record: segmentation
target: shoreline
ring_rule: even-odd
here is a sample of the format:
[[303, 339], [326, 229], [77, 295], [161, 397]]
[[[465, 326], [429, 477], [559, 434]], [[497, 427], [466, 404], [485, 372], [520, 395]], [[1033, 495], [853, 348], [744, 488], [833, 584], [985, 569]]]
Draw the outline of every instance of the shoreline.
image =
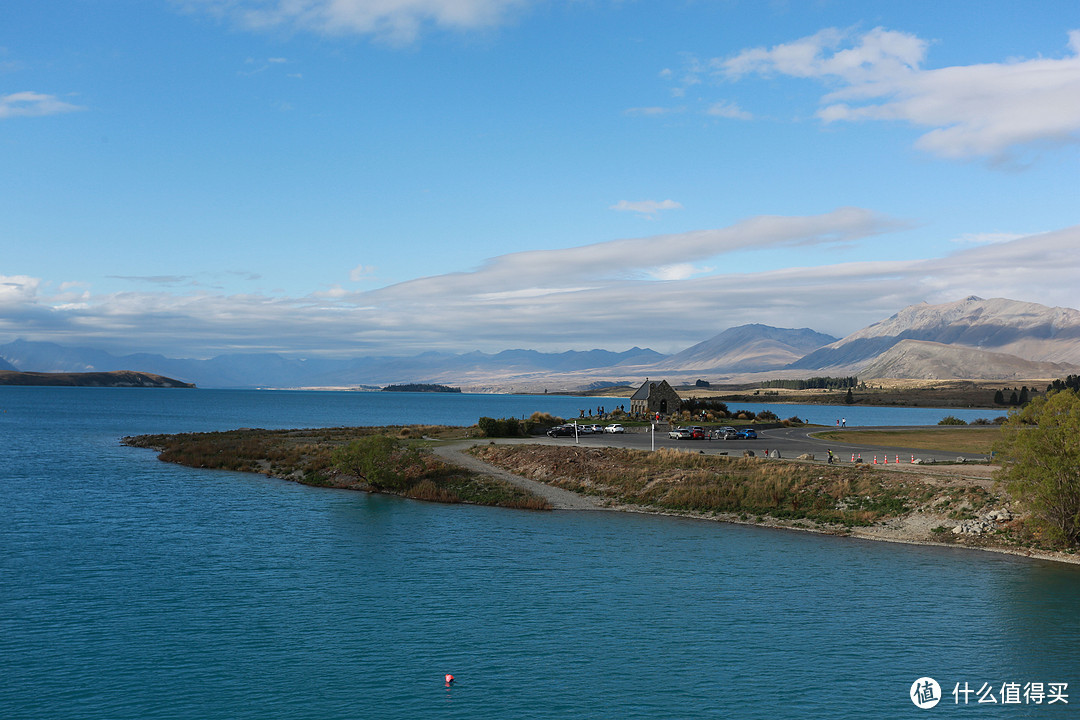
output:
[[689, 511], [683, 512], [632, 504], [612, 504], [601, 498], [594, 498], [518, 475], [510, 470], [487, 462], [466, 453], [468, 449], [479, 446], [477, 442], [453, 443], [442, 447], [439, 456], [452, 464], [459, 457], [469, 458], [468, 468], [481, 472], [489, 472], [532, 492], [536, 492], [537, 485], [559, 493], [569, 493], [590, 502], [590, 506], [560, 506], [553, 502], [553, 510], [627, 512], [742, 525], [778, 530], [797, 531], [900, 544], [985, 551], [1028, 559], [1080, 565], [1080, 554], [990, 544], [948, 543], [922, 537], [904, 528], [905, 521], [921, 515], [922, 526], [958, 522], [943, 517], [914, 512], [902, 517], [892, 518], [878, 524], [841, 530], [821, 526], [816, 523], [808, 526], [767, 518], [762, 522], [742, 520], [737, 513], [723, 512], [705, 513]]

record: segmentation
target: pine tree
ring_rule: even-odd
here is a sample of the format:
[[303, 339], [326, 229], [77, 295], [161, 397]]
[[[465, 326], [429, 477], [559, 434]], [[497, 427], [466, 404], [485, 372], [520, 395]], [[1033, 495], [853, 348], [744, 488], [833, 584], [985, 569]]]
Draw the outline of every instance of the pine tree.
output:
[[993, 403], [997, 405], [1004, 405], [1005, 401], [1003, 391], [999, 389], [995, 393]]

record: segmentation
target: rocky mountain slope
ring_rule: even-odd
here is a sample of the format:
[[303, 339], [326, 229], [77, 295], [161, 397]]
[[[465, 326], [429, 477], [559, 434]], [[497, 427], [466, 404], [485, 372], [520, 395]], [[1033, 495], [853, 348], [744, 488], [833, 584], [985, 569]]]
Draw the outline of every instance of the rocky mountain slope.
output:
[[902, 340], [860, 369], [859, 376], [867, 378], [948, 379], [958, 378], [992, 380], [1023, 380], [1035, 378], [1058, 378], [1077, 373], [1077, 366], [1061, 363], [1040, 362], [1022, 359], [1012, 355], [924, 341]]
[[[1012, 377], [1016, 373], [1024, 374], [1021, 363], [1057, 363], [1064, 369], [1075, 371], [1080, 365], [1080, 311], [1000, 298], [986, 300], [972, 296], [956, 302], [937, 305], [920, 304], [908, 307], [884, 321], [872, 325], [811, 353], [787, 366], [792, 369], [850, 373], [856, 372], [865, 377]], [[883, 355], [904, 341], [919, 341], [935, 344], [916, 348], [910, 346], [887, 356]], [[1046, 365], [1033, 377], [1042, 376], [1055, 366]], [[1012, 356], [1008, 358], [980, 357], [979, 353]], [[961, 362], [957, 349], [967, 349]]]

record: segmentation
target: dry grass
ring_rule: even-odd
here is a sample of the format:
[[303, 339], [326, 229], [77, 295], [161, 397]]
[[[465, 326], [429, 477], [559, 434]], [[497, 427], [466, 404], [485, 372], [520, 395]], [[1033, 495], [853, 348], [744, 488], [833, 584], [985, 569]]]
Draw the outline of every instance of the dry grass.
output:
[[733, 458], [684, 452], [665, 448], [654, 452], [609, 448], [578, 448], [520, 445], [508, 446], [490, 445], [477, 447], [472, 452], [485, 461], [524, 476], [573, 491], [606, 498], [616, 503], [682, 512], [707, 513], [731, 513], [787, 519], [807, 519], [834, 525], [863, 525], [905, 513], [932, 495], [932, 489], [918, 478], [902, 474], [879, 474], [866, 467], [827, 467], [771, 461], [759, 458]]

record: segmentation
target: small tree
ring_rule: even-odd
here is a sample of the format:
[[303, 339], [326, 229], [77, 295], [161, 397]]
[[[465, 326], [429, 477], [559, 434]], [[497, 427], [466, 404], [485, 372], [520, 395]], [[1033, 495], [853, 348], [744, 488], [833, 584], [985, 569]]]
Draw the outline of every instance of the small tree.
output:
[[851, 388], [848, 388], [844, 401], [847, 404], [854, 404], [855, 401], [853, 395]]
[[998, 477], [1009, 483], [1009, 489], [1028, 504], [1036, 521], [1047, 533], [1050, 539], [1072, 546], [1080, 542], [1080, 396], [1070, 391], [1061, 391], [1036, 398], [1022, 409], [1011, 411], [1001, 430], [1002, 436], [996, 448], [1004, 465]]
[[386, 435], [373, 435], [358, 439], [335, 450], [332, 455], [332, 462], [338, 470], [361, 478], [375, 490], [403, 490], [408, 484], [408, 479], [405, 471], [408, 466], [419, 462], [418, 453]]
[[993, 399], [993, 403], [997, 405], [1005, 405], [1005, 400], [1003, 391], [999, 389], [996, 391]]

